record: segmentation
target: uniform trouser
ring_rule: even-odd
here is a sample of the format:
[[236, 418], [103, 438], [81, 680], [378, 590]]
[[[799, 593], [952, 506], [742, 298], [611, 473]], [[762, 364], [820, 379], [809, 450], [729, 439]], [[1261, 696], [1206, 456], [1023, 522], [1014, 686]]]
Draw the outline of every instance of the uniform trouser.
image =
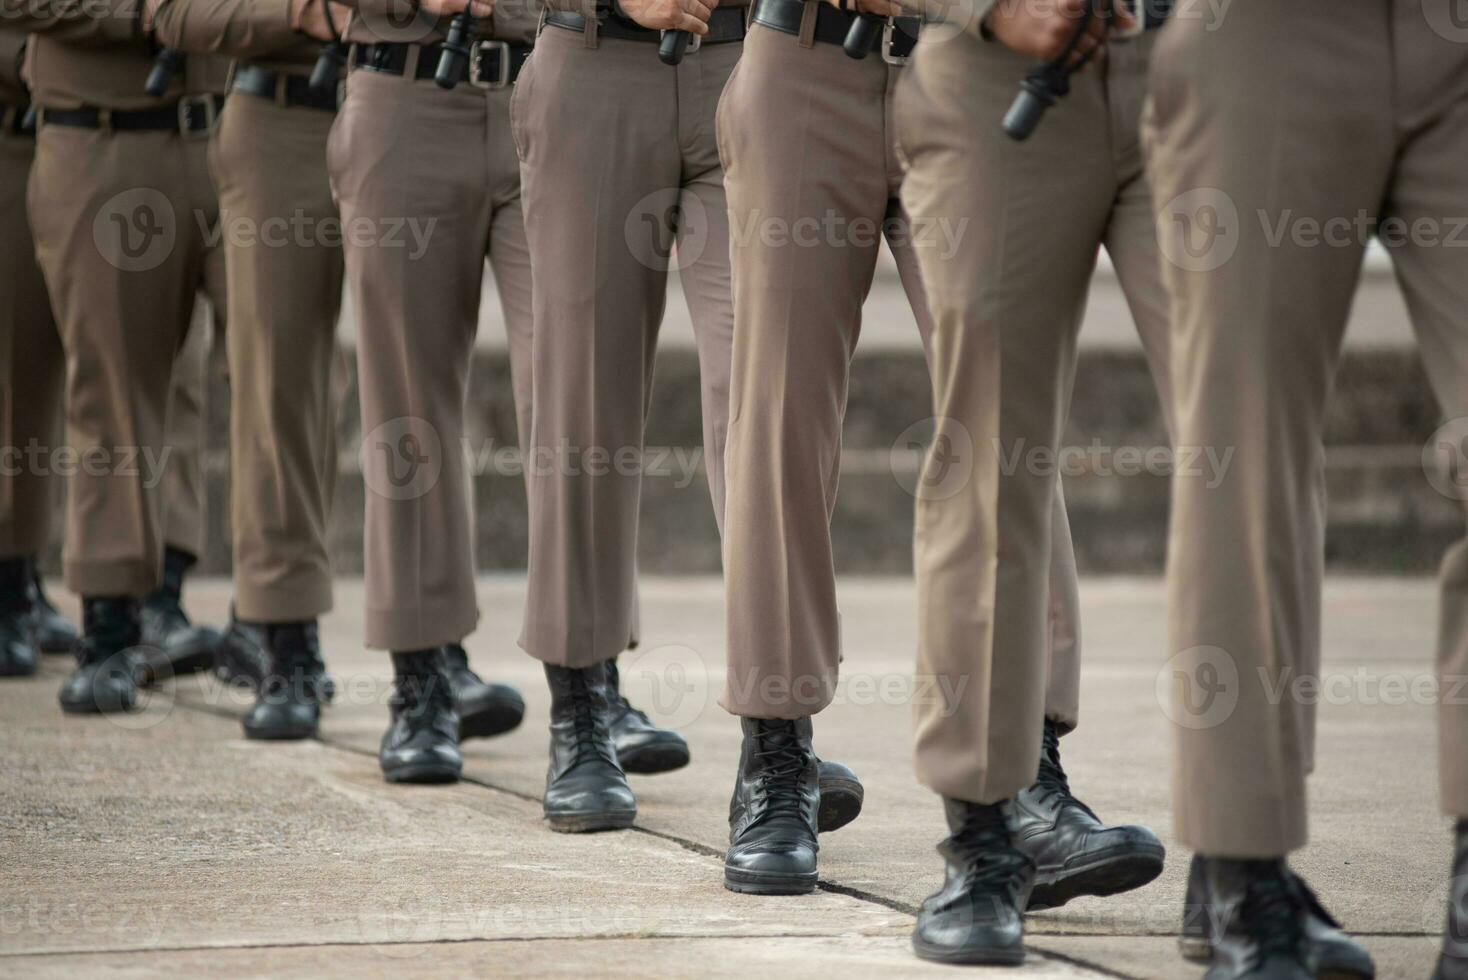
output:
[[[1174, 478], [1168, 578], [1175, 737], [1174, 808], [1179, 839], [1199, 852], [1228, 857], [1274, 857], [1306, 843], [1305, 776], [1311, 764], [1314, 712], [1289, 684], [1318, 675], [1323, 516], [1320, 491], [1323, 417], [1368, 233], [1379, 221], [1422, 348], [1431, 382], [1448, 419], [1468, 416], [1468, 252], [1452, 244], [1468, 194], [1468, 52], [1444, 2], [1296, 0], [1287, 4], [1245, 0], [1229, 9], [1226, 30], [1207, 30], [1207, 19], [1185, 4], [1158, 44], [1146, 134], [1173, 324], [1173, 382], [1180, 444], [1228, 448], [1234, 455], [1221, 485], [1180, 471]], [[1468, 545], [1459, 540], [1443, 560], [1439, 649], [1442, 800], [1448, 814], [1468, 816], [1468, 708], [1448, 695], [1468, 669]]]
[[27, 448], [39, 452], [55, 445], [60, 434], [64, 356], [43, 278], [36, 263], [33, 242], [25, 205], [26, 184], [34, 152], [34, 139], [0, 133], [0, 454], [0, 558], [32, 556], [44, 550], [50, 542], [51, 516], [55, 498], [50, 468]]
[[[918, 778], [940, 793], [982, 803], [1007, 799], [1034, 780], [1040, 746], [1040, 721], [1053, 675], [1041, 654], [1051, 625], [1046, 592], [1054, 545], [1070, 531], [1054, 520], [1058, 475], [1055, 460], [1069, 408], [1079, 331], [1099, 246], [1109, 253], [1136, 322], [1171, 430], [1166, 303], [1138, 135], [1151, 37], [1112, 45], [1107, 61], [1075, 78], [1071, 95], [1049, 113], [1032, 139], [1020, 145], [1001, 135], [1000, 123], [1030, 62], [1000, 45], [963, 36], [923, 42], [899, 96], [902, 145], [912, 164], [902, 198], [919, 224], [947, 216], [966, 221], [965, 234], [950, 256], [928, 248], [919, 253], [934, 317], [933, 370], [937, 435], [925, 469], [938, 492], [918, 495], [914, 553], [919, 595], [919, 672], [966, 683], [962, 699], [915, 705]], [[970, 477], [950, 489], [937, 476], [955, 457], [972, 462]]]
[[331, 609], [332, 597], [327, 528], [336, 472], [334, 355], [343, 270], [338, 221], [326, 167], [326, 146], [334, 115], [317, 109], [285, 106], [238, 92], [229, 100], [211, 145], [210, 166], [219, 194], [229, 298], [228, 356], [231, 382], [231, 451], [234, 590], [237, 615], [249, 621], [278, 622], [313, 619]]
[[347, 98], [330, 137], [327, 161], [346, 230], [345, 259], [357, 324], [366, 508], [366, 644], [376, 649], [417, 650], [459, 641], [474, 630], [478, 617], [474, 578], [474, 526], [464, 448], [466, 395], [486, 254], [495, 273], [506, 322], [521, 446], [529, 444], [531, 274], [521, 205], [519, 171], [509, 127], [509, 90], [484, 91], [465, 85], [446, 93], [429, 80], [412, 81], [413, 63], [405, 78], [358, 69], [350, 76]]
[[544, 662], [580, 668], [612, 658], [629, 646], [636, 620], [636, 556], [644, 431], [672, 243], [696, 334], [702, 390], [704, 457], [716, 518], [723, 522], [723, 445], [727, 429], [729, 361], [733, 323], [729, 277], [728, 217], [713, 122], [718, 98], [740, 52], [740, 44], [705, 45], [674, 69], [660, 63], [654, 43], [602, 38], [592, 46], [583, 35], [547, 26], [517, 86], [513, 117], [524, 177], [526, 224], [536, 275], [534, 306], [534, 408], [531, 440], [529, 592], [521, 646]]
[[[721, 705], [736, 715], [795, 718], [818, 712], [833, 700], [842, 652], [829, 527], [837, 489], [848, 374], [884, 226], [926, 347], [932, 325], [918, 269], [918, 252], [933, 244], [925, 230], [911, 226], [896, 199], [901, 178], [892, 130], [892, 95], [900, 71], [874, 58], [853, 62], [834, 44], [801, 45], [797, 37], [755, 25], [720, 109], [720, 134], [737, 242], [733, 251], [736, 317], [728, 469], [730, 476], [725, 542], [729, 664]], [[1076, 723], [1078, 658], [1074, 559], [1068, 534], [1056, 538], [1053, 633], [1055, 660], [1049, 715], [1068, 729]], [[1057, 520], [1064, 521], [1064, 508], [1056, 494]]]
[[[66, 361], [67, 446], [80, 460], [70, 478], [64, 564], [68, 588], [87, 596], [142, 595], [159, 579], [165, 542], [199, 552], [202, 542], [204, 362], [209, 338], [195, 336], [186, 348], [198, 290], [223, 297], [222, 253], [210, 244], [218, 207], [207, 170], [205, 142], [170, 133], [118, 132], [42, 125], [27, 200], [37, 251], [61, 332]], [[184, 498], [165, 508], [165, 481]]]

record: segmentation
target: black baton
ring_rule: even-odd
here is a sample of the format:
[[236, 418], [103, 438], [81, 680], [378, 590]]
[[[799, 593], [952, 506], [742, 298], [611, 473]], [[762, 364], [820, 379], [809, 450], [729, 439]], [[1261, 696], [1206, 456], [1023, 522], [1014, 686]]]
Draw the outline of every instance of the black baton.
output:
[[676, 66], [682, 61], [692, 37], [691, 33], [685, 30], [669, 30], [662, 33], [658, 53], [659, 58], [665, 65]]
[[1095, 16], [1107, 22], [1112, 20], [1112, 0], [1096, 0], [1095, 7], [1087, 7], [1071, 39], [1059, 56], [1034, 68], [1021, 83], [1021, 90], [1003, 119], [1002, 128], [1005, 134], [1015, 141], [1024, 141], [1032, 135], [1047, 110], [1068, 94], [1071, 75], [1083, 68], [1101, 48], [1100, 43], [1073, 65], [1066, 64]]
[[874, 46], [878, 35], [886, 19], [872, 14], [860, 13], [852, 22], [843, 43], [843, 50], [849, 57], [859, 60], [864, 59]]
[[156, 98], [161, 98], [168, 91], [174, 79], [183, 69], [185, 62], [185, 55], [177, 50], [165, 47], [159, 50], [146, 80], [144, 88], [145, 93]]
[[475, 19], [467, 9], [453, 16], [446, 38], [442, 45], [442, 52], [435, 76], [437, 86], [452, 91], [465, 75], [469, 62], [471, 50], [471, 40], [475, 27]]

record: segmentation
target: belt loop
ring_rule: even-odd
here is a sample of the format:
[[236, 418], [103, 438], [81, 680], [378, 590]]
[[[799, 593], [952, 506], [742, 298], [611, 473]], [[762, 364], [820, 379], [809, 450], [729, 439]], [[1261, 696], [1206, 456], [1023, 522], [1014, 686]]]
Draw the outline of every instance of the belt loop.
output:
[[596, 0], [582, 0], [581, 6], [585, 24], [583, 34], [584, 48], [594, 50], [599, 48], [599, 22], [597, 14], [597, 5]]
[[798, 40], [801, 47], [809, 49], [814, 48], [819, 6], [825, 0], [803, 0], [804, 4]]
[[405, 59], [403, 78], [411, 83], [417, 79], [418, 66], [425, 47], [418, 44], [409, 44]]
[[277, 105], [281, 107], [289, 107], [289, 75], [285, 72], [277, 72], [275, 78], [275, 100]]
[[113, 127], [112, 114], [112, 110], [108, 108], [102, 108], [98, 110], [98, 116], [99, 130], [111, 135], [115, 133]]

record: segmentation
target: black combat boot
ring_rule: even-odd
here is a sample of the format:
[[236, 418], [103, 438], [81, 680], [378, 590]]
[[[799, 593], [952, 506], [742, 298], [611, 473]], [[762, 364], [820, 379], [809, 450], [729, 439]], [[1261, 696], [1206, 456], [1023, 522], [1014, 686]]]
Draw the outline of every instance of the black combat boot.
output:
[[[1331, 980], [1370, 980], [1375, 974], [1373, 962], [1364, 948], [1344, 933], [1337, 922], [1302, 879], [1285, 868], [1305, 907], [1304, 931], [1318, 962], [1319, 976]], [[1186, 960], [1203, 963], [1210, 962], [1214, 954], [1214, 933], [1219, 917], [1209, 898], [1203, 858], [1195, 854], [1190, 866], [1182, 930], [1178, 948]]]
[[1045, 721], [1041, 757], [1036, 782], [1008, 803], [1007, 812], [1014, 844], [1031, 858], [1037, 869], [1028, 911], [1060, 907], [1072, 899], [1083, 895], [1106, 896], [1138, 888], [1157, 878], [1163, 868], [1164, 848], [1152, 831], [1140, 826], [1106, 827], [1089, 807], [1072, 794], [1059, 757], [1059, 733], [1054, 723]]
[[1468, 980], [1468, 820], [1460, 820], [1456, 826], [1455, 856], [1448, 900], [1447, 916], [1440, 957], [1432, 980]]
[[732, 891], [766, 895], [804, 894], [814, 890], [817, 880], [817, 811], [821, 802], [817, 761], [811, 746], [812, 725], [809, 717], [796, 720], [741, 718], [743, 740], [738, 773], [730, 804], [730, 843], [725, 862], [725, 886]]
[[1034, 873], [1033, 860], [1013, 844], [1002, 804], [980, 804], [944, 797], [944, 805], [950, 836], [937, 847], [945, 862], [945, 882], [943, 888], [925, 900], [920, 910], [911, 942], [919, 958], [954, 964], [1015, 965], [1024, 962], [1022, 914]]
[[13, 677], [28, 676], [35, 673], [40, 653], [35, 633], [31, 567], [29, 559], [22, 557], [0, 560], [0, 677]]
[[612, 692], [605, 663], [584, 669], [544, 665], [551, 693], [550, 758], [543, 808], [551, 829], [560, 832], [586, 832], [630, 827], [636, 816], [636, 802], [617, 757], [610, 730]]
[[78, 630], [51, 603], [45, 592], [38, 564], [33, 557], [30, 562], [32, 577], [31, 591], [32, 623], [37, 645], [41, 652], [47, 654], [70, 654], [79, 638]]
[[391, 722], [382, 739], [379, 757], [385, 779], [392, 783], [444, 783], [458, 781], [463, 764], [458, 741], [459, 723], [448, 682], [441, 670], [442, 654], [441, 647], [426, 650], [392, 653], [395, 675], [395, 690], [390, 702]]
[[656, 726], [644, 712], [634, 708], [620, 691], [620, 677], [615, 659], [607, 662], [608, 674], [612, 697], [611, 708], [611, 732], [620, 765], [626, 773], [653, 774], [675, 770], [686, 766], [690, 760], [690, 749], [683, 737], [674, 731]]
[[260, 740], [299, 740], [315, 737], [318, 732], [322, 705], [330, 700], [326, 683], [325, 665], [321, 656], [317, 622], [312, 620], [264, 625], [263, 631], [270, 664], [257, 701], [242, 721], [246, 738]]
[[1318, 954], [1308, 935], [1309, 903], [1295, 877], [1283, 859], [1240, 860], [1202, 857], [1201, 868], [1203, 901], [1212, 947], [1211, 965], [1204, 980], [1314, 980], [1317, 976]]
[[209, 669], [215, 665], [216, 650], [221, 638], [218, 630], [192, 625], [182, 608], [181, 599], [184, 579], [188, 570], [196, 561], [194, 556], [170, 546], [165, 553], [163, 575], [160, 586], [143, 599], [142, 614], [142, 641], [144, 660], [150, 682], [173, 676]]
[[131, 597], [83, 597], [83, 636], [75, 647], [77, 667], [64, 683], [59, 693], [59, 702], [65, 712], [75, 714], [117, 713], [131, 710], [136, 705], [139, 668], [134, 653], [140, 639], [140, 613], [138, 600]]
[[525, 710], [524, 699], [515, 688], [502, 684], [484, 682], [468, 665], [467, 653], [461, 644], [451, 644], [443, 648], [441, 669], [448, 681], [460, 723], [459, 737], [461, 741], [496, 736], [513, 730], [521, 724]]

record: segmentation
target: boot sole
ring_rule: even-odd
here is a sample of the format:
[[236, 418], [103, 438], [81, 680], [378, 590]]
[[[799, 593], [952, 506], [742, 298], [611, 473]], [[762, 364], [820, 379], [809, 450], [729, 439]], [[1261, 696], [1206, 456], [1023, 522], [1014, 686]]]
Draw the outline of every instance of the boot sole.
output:
[[91, 699], [79, 702], [68, 701], [57, 699], [64, 714], [83, 716], [92, 715], [125, 714], [136, 710], [136, 698], [100, 703]]
[[932, 946], [913, 936], [912, 943], [914, 953], [921, 959], [953, 965], [974, 965], [1017, 966], [1022, 965], [1025, 959], [1025, 951], [1023, 947], [1016, 948], [998, 947], [967, 947], [956, 949]]
[[[1214, 948], [1208, 939], [1179, 937], [1178, 947], [1181, 957], [1188, 962], [1203, 965], [1211, 963], [1214, 958]], [[1374, 980], [1375, 975], [1374, 971], [1368, 973], [1320, 967], [1316, 975], [1316, 980]]]
[[1142, 887], [1157, 878], [1163, 868], [1164, 855], [1161, 848], [1130, 849], [1124, 854], [1099, 857], [1081, 866], [1038, 873], [1026, 911], [1037, 911], [1062, 907], [1074, 898], [1085, 896], [1106, 897]]
[[160, 653], [156, 660], [146, 657], [142, 659], [143, 686], [153, 686], [168, 678], [188, 675], [208, 671], [216, 666], [216, 648], [213, 644], [206, 646], [197, 646], [176, 660], [172, 660]]
[[618, 752], [618, 760], [624, 772], [642, 774], [657, 774], [676, 770], [685, 767], [690, 762], [691, 754], [686, 746], [674, 745], [650, 745], [625, 754]]
[[612, 830], [625, 829], [633, 825], [636, 815], [636, 809], [608, 811], [593, 813], [544, 814], [550, 829], [558, 833], [588, 833]]
[[786, 874], [760, 873], [726, 866], [724, 880], [725, 888], [736, 893], [772, 896], [809, 894], [815, 890], [818, 878], [817, 872]]
[[860, 814], [864, 801], [864, 788], [860, 782], [843, 779], [827, 780], [820, 782], [820, 801], [818, 811], [818, 833], [832, 833], [854, 821]]
[[459, 781], [462, 772], [459, 768], [441, 765], [423, 764], [414, 766], [409, 766], [383, 771], [385, 781], [389, 783], [423, 784], [427, 785], [455, 783]]
[[4, 665], [0, 665], [0, 677], [6, 677], [10, 678], [21, 677], [27, 677], [35, 675], [38, 669], [38, 665], [32, 664], [28, 667], [16, 668], [11, 665], [8, 664]]

